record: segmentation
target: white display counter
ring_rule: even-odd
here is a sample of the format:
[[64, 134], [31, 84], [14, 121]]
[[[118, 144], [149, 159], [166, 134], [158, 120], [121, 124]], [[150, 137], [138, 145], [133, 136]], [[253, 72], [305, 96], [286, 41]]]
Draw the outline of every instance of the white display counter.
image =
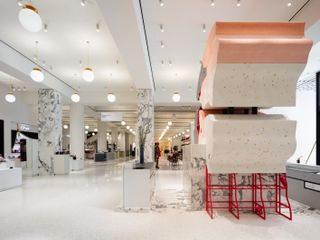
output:
[[83, 170], [84, 168], [84, 160], [82, 159], [78, 159], [74, 160], [71, 156], [70, 158], [70, 165], [71, 169], [69, 170], [74, 171]]
[[145, 163], [145, 169], [133, 169], [134, 164], [131, 162], [125, 164], [123, 168], [123, 199], [124, 209], [151, 209], [151, 199], [154, 191], [155, 179], [155, 175], [154, 164], [153, 162]]
[[54, 174], [69, 174], [70, 172], [70, 155], [65, 154], [63, 155], [54, 155]]
[[0, 191], [6, 190], [8, 189], [22, 185], [22, 173], [21, 168], [1, 168], [0, 171]]

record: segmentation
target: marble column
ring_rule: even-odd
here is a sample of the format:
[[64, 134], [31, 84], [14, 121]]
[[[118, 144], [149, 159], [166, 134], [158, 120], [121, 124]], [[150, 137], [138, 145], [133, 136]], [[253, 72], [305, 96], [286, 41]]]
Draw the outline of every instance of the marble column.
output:
[[75, 155], [76, 155], [77, 159], [80, 163], [80, 169], [83, 169], [84, 165], [84, 106], [80, 103], [72, 103], [70, 107], [70, 154]]
[[140, 144], [139, 133], [141, 129], [146, 135], [144, 148], [144, 152], [145, 162], [150, 162], [154, 161], [154, 94], [152, 89], [139, 89], [137, 94], [138, 98], [138, 118], [136, 130], [136, 137], [137, 135], [136, 141], [138, 144], [139, 151], [137, 156], [139, 160]]
[[103, 122], [99, 121], [98, 124], [98, 134], [97, 143], [98, 151], [106, 151], [107, 149], [106, 136], [107, 130], [107, 126], [106, 122]]
[[53, 159], [55, 152], [58, 152], [62, 150], [62, 109], [61, 94], [57, 91], [53, 89], [38, 89], [38, 128], [39, 134], [38, 138], [39, 146], [39, 157], [42, 162], [47, 166], [45, 168], [48, 172], [52, 166]]

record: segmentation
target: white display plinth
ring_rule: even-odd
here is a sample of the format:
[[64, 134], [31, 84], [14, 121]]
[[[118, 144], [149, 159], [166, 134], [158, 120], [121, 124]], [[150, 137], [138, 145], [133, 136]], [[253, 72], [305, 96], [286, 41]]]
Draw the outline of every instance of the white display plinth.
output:
[[1, 191], [15, 187], [22, 185], [22, 173], [21, 168], [2, 168], [4, 169], [0, 169], [0, 191]]
[[123, 170], [123, 203], [125, 209], [151, 209], [151, 199], [153, 194], [155, 181], [155, 176], [154, 163], [145, 163], [145, 169], [133, 169], [133, 163], [131, 162], [125, 164]]
[[78, 159], [74, 160], [73, 158], [70, 158], [70, 161], [71, 171], [83, 170], [84, 168], [84, 160], [82, 159]]
[[54, 155], [54, 174], [69, 174], [70, 170], [70, 155]]

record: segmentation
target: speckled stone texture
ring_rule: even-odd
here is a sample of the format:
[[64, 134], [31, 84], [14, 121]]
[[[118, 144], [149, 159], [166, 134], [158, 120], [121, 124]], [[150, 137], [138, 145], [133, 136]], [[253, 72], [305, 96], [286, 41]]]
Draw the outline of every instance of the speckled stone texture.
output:
[[[138, 89], [137, 91], [138, 103], [138, 119], [136, 129], [136, 142], [139, 143], [138, 130], [140, 125], [141, 126], [145, 126], [145, 129], [147, 129], [149, 133], [147, 134], [146, 141], [144, 148], [144, 154], [145, 160], [146, 162], [150, 162], [154, 161], [154, 98], [154, 94], [152, 89]], [[137, 148], [139, 148], [139, 144], [138, 143]], [[136, 156], [139, 156], [139, 152], [138, 155]]]
[[296, 146], [295, 132], [296, 130], [296, 121], [287, 120], [283, 115], [266, 115], [260, 114], [258, 115], [208, 115], [205, 120], [206, 148], [206, 157], [209, 173], [280, 173], [286, 171], [285, 164], [288, 158], [294, 153]]
[[206, 85], [201, 94], [201, 101], [203, 109], [209, 109], [215, 107], [240, 107], [257, 106], [262, 107], [285, 106], [294, 106], [296, 101], [296, 89], [297, 81], [305, 66], [305, 64], [218, 64], [216, 67], [215, 72], [208, 73]]
[[38, 125], [39, 137], [38, 141], [39, 143], [39, 158], [49, 166], [51, 166], [52, 161], [51, 160], [55, 152], [61, 151], [62, 147], [62, 109], [61, 94], [57, 91], [53, 89], [38, 89]]

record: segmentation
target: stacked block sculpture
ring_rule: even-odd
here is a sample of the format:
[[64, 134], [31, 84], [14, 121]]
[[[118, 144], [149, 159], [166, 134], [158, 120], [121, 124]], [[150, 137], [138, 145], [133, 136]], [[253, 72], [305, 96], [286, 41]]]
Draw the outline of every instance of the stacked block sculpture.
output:
[[[287, 188], [285, 172], [286, 161], [293, 155], [296, 147], [296, 121], [287, 119], [284, 115], [272, 115], [259, 113], [259, 109], [280, 106], [295, 106], [297, 81], [305, 66], [313, 41], [304, 38], [304, 23], [271, 22], [271, 23], [217, 22], [213, 27], [209, 37], [203, 58], [199, 81], [198, 96], [202, 106], [198, 115], [199, 143], [206, 144], [207, 177], [206, 206], [208, 213], [212, 217], [214, 208], [226, 208], [238, 218], [240, 209], [251, 208], [253, 212], [265, 219], [266, 208], [272, 208], [278, 213], [292, 219], [290, 204], [286, 193]], [[285, 203], [282, 202], [281, 194], [285, 195]], [[282, 214], [285, 208], [288, 214]], [[269, 195], [266, 200], [266, 191]], [[220, 198], [214, 199], [219, 194]]]

